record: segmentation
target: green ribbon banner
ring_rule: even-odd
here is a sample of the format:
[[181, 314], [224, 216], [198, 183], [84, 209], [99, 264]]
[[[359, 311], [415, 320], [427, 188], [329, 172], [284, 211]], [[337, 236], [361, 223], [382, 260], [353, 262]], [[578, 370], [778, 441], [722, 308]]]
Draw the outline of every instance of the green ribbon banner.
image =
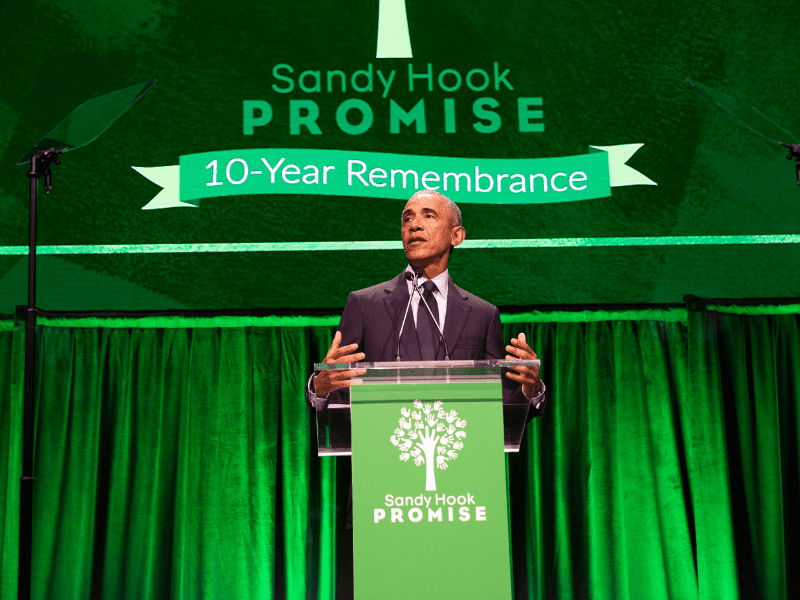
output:
[[406, 600], [410, 598], [440, 598], [512, 600], [503, 438], [502, 389], [500, 381], [480, 382], [365, 384], [351, 387], [354, 566], [355, 599]]
[[164, 189], [142, 209], [150, 209], [198, 206], [201, 199], [229, 196], [265, 194], [310, 194], [397, 199], [408, 199], [416, 190], [427, 189], [439, 191], [458, 203], [505, 204], [531, 204], [587, 200], [611, 196], [611, 187], [658, 184], [624, 163], [644, 144], [627, 144], [611, 146], [590, 146], [590, 154], [562, 157], [518, 159], [487, 159], [443, 157], [335, 150], [301, 149], [250, 149], [218, 151], [180, 156], [180, 165], [159, 167], [132, 167], [138, 172]]

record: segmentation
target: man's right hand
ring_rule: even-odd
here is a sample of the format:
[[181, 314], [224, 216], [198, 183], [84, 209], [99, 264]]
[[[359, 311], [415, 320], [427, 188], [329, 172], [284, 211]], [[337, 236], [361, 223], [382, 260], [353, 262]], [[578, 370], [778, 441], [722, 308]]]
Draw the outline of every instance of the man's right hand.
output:
[[[350, 387], [352, 383], [352, 378], [366, 373], [366, 369], [352, 369], [345, 371], [322, 371], [313, 378], [314, 391], [317, 397], [323, 397], [332, 391], [344, 387]], [[365, 354], [360, 352], [355, 353], [359, 344], [352, 344], [339, 348], [342, 337], [338, 330], [335, 335], [330, 349], [326, 355], [323, 362], [327, 364], [342, 363], [351, 363], [360, 361], [365, 358]]]

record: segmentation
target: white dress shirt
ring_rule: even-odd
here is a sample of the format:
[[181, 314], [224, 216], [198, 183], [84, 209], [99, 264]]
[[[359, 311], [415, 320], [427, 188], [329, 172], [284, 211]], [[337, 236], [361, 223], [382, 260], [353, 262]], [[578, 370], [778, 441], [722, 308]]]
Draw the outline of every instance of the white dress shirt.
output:
[[[431, 279], [438, 289], [432, 293], [435, 298], [438, 306], [438, 310], [439, 330], [443, 331], [446, 314], [448, 283], [449, 282], [448, 269]], [[412, 298], [411, 305], [415, 327], [417, 322], [417, 317], [421, 301], [419, 293], [415, 293]], [[422, 292], [422, 284], [429, 280], [423, 276], [418, 278], [418, 286]], [[407, 281], [409, 294], [412, 294], [413, 284], [413, 280]], [[407, 272], [414, 273], [410, 265], [406, 269]], [[423, 306], [423, 310], [428, 310]]]

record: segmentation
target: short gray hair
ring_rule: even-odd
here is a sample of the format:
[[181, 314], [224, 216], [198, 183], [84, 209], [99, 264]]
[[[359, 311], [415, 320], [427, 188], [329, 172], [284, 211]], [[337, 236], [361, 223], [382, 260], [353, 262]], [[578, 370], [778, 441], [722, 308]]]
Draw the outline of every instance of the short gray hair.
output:
[[446, 200], [451, 213], [451, 221], [454, 226], [462, 226], [462, 217], [461, 212], [458, 206], [450, 199], [442, 195], [442, 197]]
[[415, 193], [412, 197], [422, 193], [437, 196], [445, 200], [451, 215], [451, 226], [462, 226], [462, 215], [458, 206], [450, 199], [446, 196], [434, 190], [424, 189]]

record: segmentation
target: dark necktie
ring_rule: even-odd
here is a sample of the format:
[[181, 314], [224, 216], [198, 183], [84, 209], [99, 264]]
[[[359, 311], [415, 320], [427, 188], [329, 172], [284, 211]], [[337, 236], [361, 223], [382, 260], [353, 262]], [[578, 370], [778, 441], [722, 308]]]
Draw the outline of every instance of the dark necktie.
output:
[[435, 322], [432, 320], [431, 315], [425, 305], [421, 300], [418, 307], [417, 318], [417, 325], [416, 325], [422, 359], [426, 361], [435, 359], [437, 349], [439, 345], [440, 335], [438, 331], [438, 323], [439, 319], [438, 304], [432, 293], [438, 289], [436, 285], [433, 281], [429, 280], [422, 284], [423, 289], [422, 294], [435, 318]]

